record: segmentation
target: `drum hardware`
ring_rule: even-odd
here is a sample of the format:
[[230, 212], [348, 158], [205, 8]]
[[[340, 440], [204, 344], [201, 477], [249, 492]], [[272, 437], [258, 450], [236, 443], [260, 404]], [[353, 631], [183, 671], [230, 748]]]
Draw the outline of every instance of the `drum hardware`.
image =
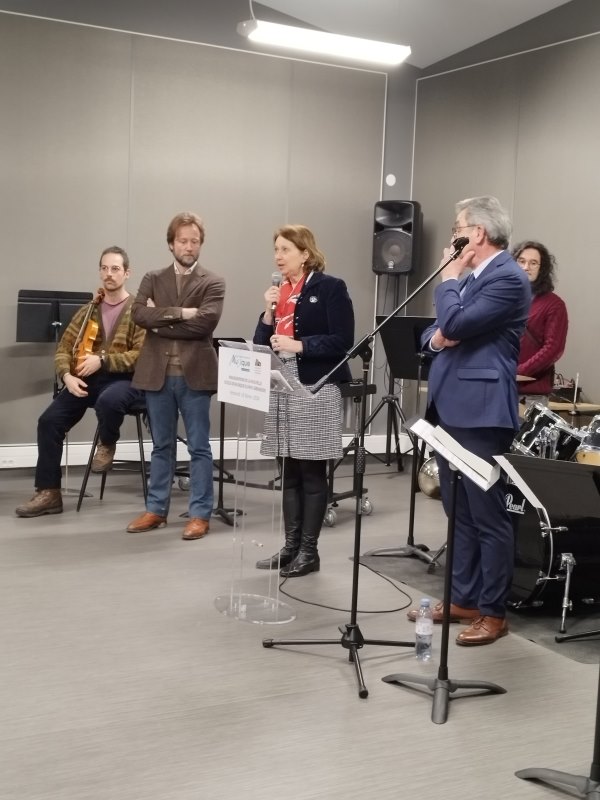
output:
[[572, 610], [573, 604], [569, 597], [571, 577], [573, 569], [576, 565], [576, 561], [571, 553], [562, 553], [559, 570], [566, 570], [565, 587], [565, 591], [563, 596], [561, 622], [559, 630], [559, 633], [566, 633], [566, 612]]
[[583, 431], [568, 424], [558, 415], [540, 403], [534, 403], [526, 409], [524, 420], [512, 446], [512, 452], [519, 454], [557, 460], [570, 460], [581, 447], [584, 441], [585, 435]]
[[581, 429], [584, 435], [584, 439], [576, 451], [575, 458], [579, 463], [585, 463], [595, 465], [600, 465], [600, 414], [593, 417], [589, 425]]

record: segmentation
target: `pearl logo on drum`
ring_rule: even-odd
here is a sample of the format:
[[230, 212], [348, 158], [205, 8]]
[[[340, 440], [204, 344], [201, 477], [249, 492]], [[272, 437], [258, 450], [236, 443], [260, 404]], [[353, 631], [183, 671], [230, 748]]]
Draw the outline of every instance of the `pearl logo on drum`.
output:
[[521, 503], [514, 502], [514, 498], [512, 493], [508, 493], [505, 495], [506, 501], [506, 506], [507, 510], [511, 513], [519, 514], [523, 515], [525, 512], [525, 498], [522, 499]]

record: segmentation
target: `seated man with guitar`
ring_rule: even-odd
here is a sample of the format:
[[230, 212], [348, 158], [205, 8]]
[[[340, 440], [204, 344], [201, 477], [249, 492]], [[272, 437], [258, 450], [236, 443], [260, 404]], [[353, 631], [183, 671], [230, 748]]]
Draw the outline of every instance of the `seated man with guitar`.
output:
[[61, 338], [55, 356], [56, 373], [65, 385], [38, 420], [37, 438], [38, 448], [34, 497], [16, 509], [17, 516], [27, 518], [60, 513], [63, 509], [61, 489], [61, 463], [64, 439], [68, 431], [81, 420], [88, 408], [94, 407], [98, 418], [99, 442], [92, 465], [93, 472], [104, 472], [111, 468], [122, 422], [129, 407], [143, 398], [143, 393], [131, 386], [134, 369], [145, 335], [145, 330], [134, 323], [131, 313], [133, 298], [126, 290], [125, 284], [130, 275], [128, 254], [121, 248], [114, 246], [102, 251], [99, 266], [102, 285], [95, 299], [77, 311]]

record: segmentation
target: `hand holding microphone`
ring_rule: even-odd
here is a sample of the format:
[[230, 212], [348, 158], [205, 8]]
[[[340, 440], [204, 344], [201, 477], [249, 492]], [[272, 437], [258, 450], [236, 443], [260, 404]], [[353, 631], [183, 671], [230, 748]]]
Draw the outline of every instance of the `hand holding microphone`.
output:
[[273, 271], [271, 278], [271, 286], [265, 293], [264, 297], [267, 304], [267, 312], [270, 312], [272, 318], [274, 316], [275, 312], [278, 300], [279, 300], [279, 288], [282, 281], [282, 277], [280, 271]]

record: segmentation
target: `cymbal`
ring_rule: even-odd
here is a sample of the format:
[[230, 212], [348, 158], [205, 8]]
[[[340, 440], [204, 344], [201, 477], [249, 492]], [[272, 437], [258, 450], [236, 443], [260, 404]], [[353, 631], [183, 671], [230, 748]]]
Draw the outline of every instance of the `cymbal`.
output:
[[600, 412], [600, 405], [586, 402], [579, 402], [574, 405], [572, 402], [556, 402], [550, 401], [548, 405], [549, 409], [555, 411], [569, 411], [573, 409], [582, 413], [596, 413]]

